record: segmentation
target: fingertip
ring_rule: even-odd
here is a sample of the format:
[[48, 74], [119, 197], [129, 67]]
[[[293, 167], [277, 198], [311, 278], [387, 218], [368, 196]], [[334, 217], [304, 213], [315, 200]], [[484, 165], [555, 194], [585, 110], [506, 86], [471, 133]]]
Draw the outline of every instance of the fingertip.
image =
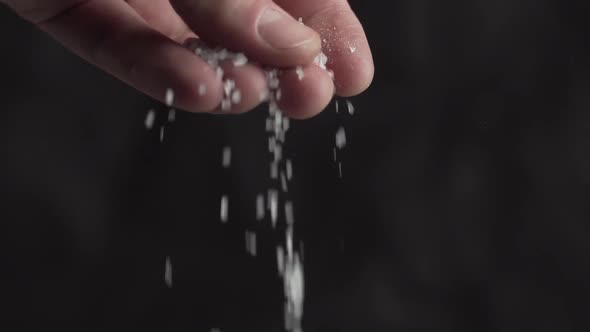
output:
[[[375, 69], [369, 48], [357, 50], [348, 54], [339, 54], [337, 60], [327, 64], [335, 73], [335, 78], [336, 94], [342, 97], [349, 97], [357, 95], [365, 91], [371, 84], [374, 78], [374, 73]], [[351, 50], [355, 50], [353, 47]]]
[[279, 102], [280, 106], [289, 117], [297, 119], [304, 119], [314, 117], [324, 110], [330, 102], [334, 94], [334, 84], [329, 74], [324, 70], [314, 65], [310, 65], [302, 68], [302, 72], [296, 69], [284, 70], [280, 78], [281, 80], [281, 99]]

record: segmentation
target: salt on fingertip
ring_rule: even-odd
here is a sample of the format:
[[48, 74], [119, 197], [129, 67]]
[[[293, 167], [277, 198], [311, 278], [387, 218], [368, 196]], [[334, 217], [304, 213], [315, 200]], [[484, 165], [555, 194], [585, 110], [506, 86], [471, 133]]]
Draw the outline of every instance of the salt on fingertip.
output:
[[205, 84], [201, 83], [200, 85], [199, 83], [198, 91], [198, 95], [202, 97], [203, 96], [206, 94], [207, 90], [207, 86]]
[[297, 66], [296, 69], [296, 73], [299, 81], [303, 80], [304, 76], [304, 74], [303, 67], [301, 66]]

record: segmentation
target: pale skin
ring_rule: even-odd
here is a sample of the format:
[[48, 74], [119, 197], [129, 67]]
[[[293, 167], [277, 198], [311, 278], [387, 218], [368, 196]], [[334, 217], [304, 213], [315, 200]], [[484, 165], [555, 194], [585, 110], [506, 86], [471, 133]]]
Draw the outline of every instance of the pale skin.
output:
[[[49, 34], [68, 48], [89, 62], [155, 99], [163, 101], [167, 88], [175, 90], [175, 107], [192, 112], [217, 112], [222, 98], [222, 81], [206, 63], [181, 45], [187, 38], [197, 36], [210, 43], [245, 53], [252, 62], [240, 67], [224, 66], [226, 78], [234, 79], [242, 94], [241, 102], [233, 107], [232, 112], [239, 113], [251, 110], [260, 103], [260, 97], [267, 88], [262, 66], [281, 67], [281, 106], [288, 115], [297, 118], [307, 118], [318, 114], [326, 107], [334, 95], [351, 96], [361, 93], [369, 86], [373, 78], [374, 68], [370, 49], [361, 24], [346, 0], [60, 0], [0, 0], [21, 16]], [[326, 72], [312, 63], [322, 49], [329, 59], [327, 67], [334, 71], [334, 82]], [[304, 67], [304, 78], [300, 81], [294, 68], [299, 65]], [[199, 94], [199, 85], [207, 86], [207, 94]], [[296, 22], [301, 17], [305, 25]]]

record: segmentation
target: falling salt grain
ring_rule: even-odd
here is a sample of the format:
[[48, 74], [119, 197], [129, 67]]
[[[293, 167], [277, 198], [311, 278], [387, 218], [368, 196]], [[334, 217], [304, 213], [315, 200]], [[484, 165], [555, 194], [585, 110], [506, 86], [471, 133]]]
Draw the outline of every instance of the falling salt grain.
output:
[[337, 148], [342, 149], [346, 144], [346, 135], [345, 131], [343, 127], [340, 127], [336, 134], [336, 147], [339, 147]]
[[347, 108], [350, 115], [354, 115], [355, 110], [354, 106], [351, 102], [347, 100], [346, 102], [347, 104]]
[[174, 109], [170, 109], [168, 113], [168, 122], [172, 123], [173, 122], [175, 121], [176, 117], [176, 111]]
[[303, 18], [301, 17], [299, 17], [298, 20], [299, 23], [303, 24]]
[[338, 113], [339, 113], [339, 104], [337, 100], [335, 102], [335, 112]]
[[224, 223], [228, 221], [228, 196], [224, 195], [221, 199], [220, 216], [221, 221]]
[[168, 288], [172, 288], [172, 266], [171, 261], [169, 256], [166, 257], [165, 268], [165, 274], [164, 276], [165, 282]]
[[165, 134], [165, 127], [163, 126], [161, 127], [160, 128], [160, 142], [163, 142]]
[[284, 266], [285, 268], [284, 259], [284, 251], [282, 247], [281, 246], [277, 246], [276, 252], [277, 258], [277, 265], [279, 273], [282, 276], [284, 272]]
[[149, 110], [146, 116], [145, 121], [145, 126], [148, 130], [153, 128], [154, 123], [156, 114], [154, 110]]
[[231, 164], [231, 155], [232, 157], [231, 148], [229, 147], [224, 147], [222, 157], [222, 164], [224, 168], [229, 168]]
[[168, 106], [172, 106], [174, 102], [174, 92], [172, 89], [168, 88], [166, 91], [165, 100], [166, 105]]
[[273, 228], [277, 225], [276, 224], [278, 216], [278, 192], [275, 190], [269, 190], [268, 200], [269, 204], [269, 206]]
[[247, 252], [252, 256], [256, 256], [257, 254], [257, 246], [256, 233], [252, 232], [246, 231], [245, 235], [246, 247]]

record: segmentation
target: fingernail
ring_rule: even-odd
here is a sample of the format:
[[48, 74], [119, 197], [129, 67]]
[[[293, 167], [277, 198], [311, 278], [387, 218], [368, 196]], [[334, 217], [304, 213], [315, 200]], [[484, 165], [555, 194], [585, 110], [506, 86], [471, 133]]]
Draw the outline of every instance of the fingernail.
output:
[[314, 40], [315, 34], [313, 30], [299, 23], [292, 18], [271, 7], [267, 8], [259, 19], [258, 24], [258, 33], [262, 39], [274, 48], [279, 49], [286, 49], [299, 47]]

